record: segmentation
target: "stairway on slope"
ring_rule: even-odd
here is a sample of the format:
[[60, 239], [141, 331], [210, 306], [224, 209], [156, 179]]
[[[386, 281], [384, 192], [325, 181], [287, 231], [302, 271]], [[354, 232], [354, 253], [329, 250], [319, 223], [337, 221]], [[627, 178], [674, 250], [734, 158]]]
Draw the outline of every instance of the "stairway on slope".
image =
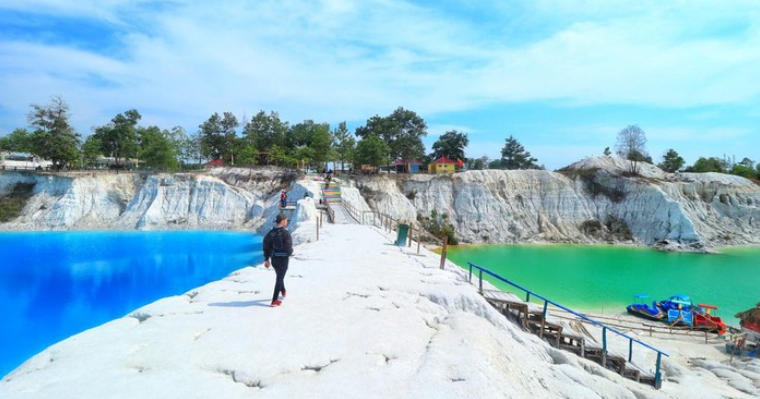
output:
[[342, 200], [340, 186], [336, 181], [332, 181], [328, 187], [322, 182], [322, 194], [323, 198], [326, 203], [335, 204], [342, 204]]

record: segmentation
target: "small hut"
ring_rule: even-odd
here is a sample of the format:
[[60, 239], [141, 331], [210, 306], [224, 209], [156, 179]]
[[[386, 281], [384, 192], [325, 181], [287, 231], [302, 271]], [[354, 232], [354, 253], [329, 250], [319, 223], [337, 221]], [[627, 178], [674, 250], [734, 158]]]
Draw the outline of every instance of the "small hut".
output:
[[760, 327], [760, 303], [758, 303], [755, 308], [750, 309], [746, 311], [736, 314], [735, 317], [740, 319], [742, 327], [748, 324], [754, 324]]
[[760, 303], [758, 303], [755, 308], [736, 314], [735, 317], [739, 318], [743, 332], [747, 333], [747, 339], [751, 341], [760, 342]]

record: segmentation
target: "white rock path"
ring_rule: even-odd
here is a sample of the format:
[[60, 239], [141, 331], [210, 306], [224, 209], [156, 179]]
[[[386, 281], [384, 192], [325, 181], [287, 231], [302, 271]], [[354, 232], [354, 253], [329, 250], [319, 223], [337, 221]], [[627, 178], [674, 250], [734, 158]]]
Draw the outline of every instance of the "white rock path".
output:
[[[298, 246], [286, 279], [288, 297], [281, 308], [269, 308], [274, 279], [273, 271], [259, 267], [249, 267], [183, 295], [162, 299], [127, 316], [55, 344], [0, 381], [0, 398], [358, 398], [606, 398], [683, 397], [685, 385], [667, 381], [662, 391], [625, 379], [575, 355], [556, 350], [502, 318], [464, 280], [465, 272], [449, 263], [446, 270], [438, 270], [438, 256], [425, 250], [422, 257], [390, 244], [390, 236], [364, 225], [325, 225], [319, 240]], [[712, 377], [708, 385], [690, 368], [670, 365], [689, 389], [703, 397], [753, 397]], [[742, 387], [749, 389], [758, 381], [750, 379]]]

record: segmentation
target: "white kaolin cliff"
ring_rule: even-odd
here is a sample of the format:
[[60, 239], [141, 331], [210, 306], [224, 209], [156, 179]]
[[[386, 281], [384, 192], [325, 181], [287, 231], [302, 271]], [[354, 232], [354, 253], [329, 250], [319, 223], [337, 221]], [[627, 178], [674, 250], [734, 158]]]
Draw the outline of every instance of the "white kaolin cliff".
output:
[[[474, 243], [561, 242], [577, 243], [620, 242], [699, 250], [716, 246], [760, 243], [760, 186], [744, 178], [714, 173], [696, 174], [668, 174], [651, 165], [643, 165], [640, 176], [626, 178], [627, 162], [616, 157], [596, 157], [582, 160], [559, 172], [486, 170], [444, 175], [406, 175], [357, 178], [343, 183], [344, 200], [360, 210], [373, 209], [394, 218], [423, 225], [432, 214], [445, 215], [460, 241]], [[155, 175], [92, 173], [59, 176], [9, 172], [0, 173], [0, 195], [6, 195], [17, 184], [34, 184], [33, 193], [18, 218], [0, 225], [4, 230], [131, 229], [260, 229], [276, 210], [279, 190], [288, 189], [291, 199], [302, 199], [305, 192], [318, 201], [320, 187], [311, 179], [296, 180], [296, 176], [282, 171], [221, 168], [198, 174]]]
[[700, 249], [706, 246], [750, 244], [760, 243], [760, 187], [748, 180], [740, 177], [713, 173], [696, 174], [692, 173], [668, 174], [649, 164], [638, 177], [626, 177], [627, 162], [615, 157], [588, 158], [572, 165], [562, 172], [486, 170], [436, 176], [424, 175], [357, 179], [356, 185], [373, 208], [386, 215], [416, 223], [422, 222], [433, 213], [440, 215], [444, 213], [461, 241], [472, 243], [555, 242], [587, 243], [600, 242], [626, 242], [689, 249]]

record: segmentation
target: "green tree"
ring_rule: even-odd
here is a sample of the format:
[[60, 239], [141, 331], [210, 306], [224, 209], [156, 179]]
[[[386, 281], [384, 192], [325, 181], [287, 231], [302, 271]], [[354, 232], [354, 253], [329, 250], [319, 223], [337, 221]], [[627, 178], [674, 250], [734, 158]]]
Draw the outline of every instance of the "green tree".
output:
[[304, 163], [307, 165], [312, 165], [313, 162], [316, 168], [318, 163], [314, 161], [316, 152], [313, 148], [303, 145], [299, 147], [290, 151], [290, 156], [293, 160], [293, 162]]
[[253, 165], [257, 163], [259, 158], [259, 152], [257, 148], [252, 144], [243, 138], [239, 138], [241, 139], [236, 140], [236, 163], [239, 165]]
[[605, 147], [603, 154], [605, 156], [610, 156], [612, 154], [609, 147]]
[[90, 135], [84, 142], [81, 149], [83, 161], [84, 161], [86, 165], [91, 166], [95, 165], [98, 158], [103, 156], [102, 145], [101, 140], [94, 135]]
[[465, 155], [464, 151], [469, 143], [468, 134], [460, 132], [456, 130], [452, 130], [442, 134], [432, 147], [433, 151], [433, 158], [436, 159], [443, 156], [455, 160], [460, 160], [465, 161]]
[[498, 159], [488, 162], [487, 167], [487, 169], [505, 169], [501, 159]]
[[387, 117], [380, 117], [376, 115], [368, 120], [365, 126], [357, 128], [356, 135], [363, 138], [366, 138], [374, 134], [385, 142], [389, 150], [390, 157], [385, 157], [389, 161], [400, 158], [403, 159], [414, 159], [422, 157], [425, 151], [424, 145], [421, 139], [427, 135], [427, 126], [423, 119], [414, 112], [400, 107]]
[[116, 165], [120, 165], [121, 160], [125, 158], [132, 158], [137, 156], [138, 148], [137, 125], [141, 117], [138, 111], [133, 109], [116, 115], [109, 124], [102, 126], [96, 128], [94, 135], [101, 141], [103, 153], [108, 156], [113, 157]]
[[195, 135], [191, 136], [185, 144], [185, 149], [188, 159], [196, 159], [199, 166], [203, 160], [203, 136], [201, 132], [197, 132]]
[[13, 152], [24, 153], [32, 153], [32, 135], [28, 130], [21, 128], [17, 128], [4, 137], [0, 138], [0, 151], [4, 151], [9, 153]]
[[79, 153], [79, 134], [69, 125], [69, 108], [65, 101], [59, 96], [54, 96], [49, 104], [45, 105], [32, 104], [32, 110], [28, 115], [28, 121], [35, 129], [31, 137], [31, 153], [51, 161], [58, 171], [62, 166], [78, 159]]
[[234, 165], [234, 154], [236, 135], [235, 130], [238, 126], [237, 118], [230, 112], [224, 112], [222, 117], [216, 112], [206, 121], [199, 126], [199, 132], [201, 136], [201, 151], [204, 156], [216, 160], [221, 159]]
[[331, 134], [329, 124], [325, 123], [316, 123], [310, 119], [292, 126], [287, 132], [285, 137], [286, 149], [290, 155], [300, 161], [305, 161], [308, 163], [313, 163], [315, 167], [320, 168], [330, 159], [334, 140]]
[[157, 127], [153, 126], [145, 128], [141, 127], [137, 129], [137, 133], [139, 146], [139, 159], [148, 169], [169, 170], [174, 170], [179, 166], [174, 146], [171, 139], [171, 131], [162, 131]]
[[520, 142], [511, 135], [507, 140], [501, 152], [502, 157], [500, 161], [502, 168], [510, 170], [527, 169], [537, 169], [538, 167], [536, 158], [532, 157], [530, 153], [519, 143]]
[[379, 166], [388, 161], [387, 160], [389, 151], [388, 145], [376, 135], [370, 134], [357, 143], [356, 156], [356, 164], [361, 165]]
[[735, 164], [730, 171], [730, 175], [731, 174], [743, 177], [750, 179], [756, 177], [756, 171], [752, 168], [739, 164]]
[[338, 160], [341, 164], [341, 170], [345, 170], [345, 163], [351, 161], [354, 157], [356, 146], [356, 140], [346, 127], [346, 122], [344, 121], [338, 124], [338, 128], [333, 131], [333, 135], [336, 141], [335, 150]]
[[640, 163], [649, 161], [651, 164], [651, 159], [646, 151], [646, 136], [644, 131], [637, 125], [629, 125], [617, 134], [616, 151], [619, 156], [629, 161], [629, 172], [633, 175], [637, 175], [640, 170]]
[[708, 158], [700, 157], [688, 171], [700, 173], [711, 172], [726, 173], [726, 162], [722, 159], [716, 157], [712, 157]]
[[327, 124], [318, 124], [311, 138], [311, 142], [309, 146], [313, 151], [312, 160], [317, 168], [321, 167], [325, 163], [330, 160], [334, 139], [330, 132], [329, 125]]
[[244, 127], [243, 135], [248, 142], [257, 148], [262, 151], [269, 151], [272, 146], [276, 145], [282, 148], [286, 146], [285, 140], [285, 136], [288, 131], [288, 123], [280, 120], [278, 113], [271, 111], [268, 115], [262, 110], [253, 117]]
[[275, 164], [281, 166], [288, 166], [295, 165], [297, 159], [289, 155], [284, 148], [277, 145], [272, 145], [269, 150], [269, 160]]
[[312, 120], [306, 120], [288, 128], [284, 136], [284, 148], [291, 150], [304, 146], [308, 146], [312, 143], [313, 136], [317, 129], [317, 124]]
[[755, 162], [752, 160], [746, 157], [745, 157], [737, 164], [739, 165], [750, 169], [754, 169], [755, 166]]
[[180, 163], [185, 164], [192, 160], [195, 156], [195, 152], [193, 150], [193, 140], [181, 126], [176, 126], [168, 131], [164, 131], [164, 134], [172, 145], [173, 151]]
[[663, 170], [667, 172], [673, 173], [678, 171], [684, 166], [685, 162], [683, 158], [673, 149], [669, 149], [663, 156], [663, 161], [658, 166]]

